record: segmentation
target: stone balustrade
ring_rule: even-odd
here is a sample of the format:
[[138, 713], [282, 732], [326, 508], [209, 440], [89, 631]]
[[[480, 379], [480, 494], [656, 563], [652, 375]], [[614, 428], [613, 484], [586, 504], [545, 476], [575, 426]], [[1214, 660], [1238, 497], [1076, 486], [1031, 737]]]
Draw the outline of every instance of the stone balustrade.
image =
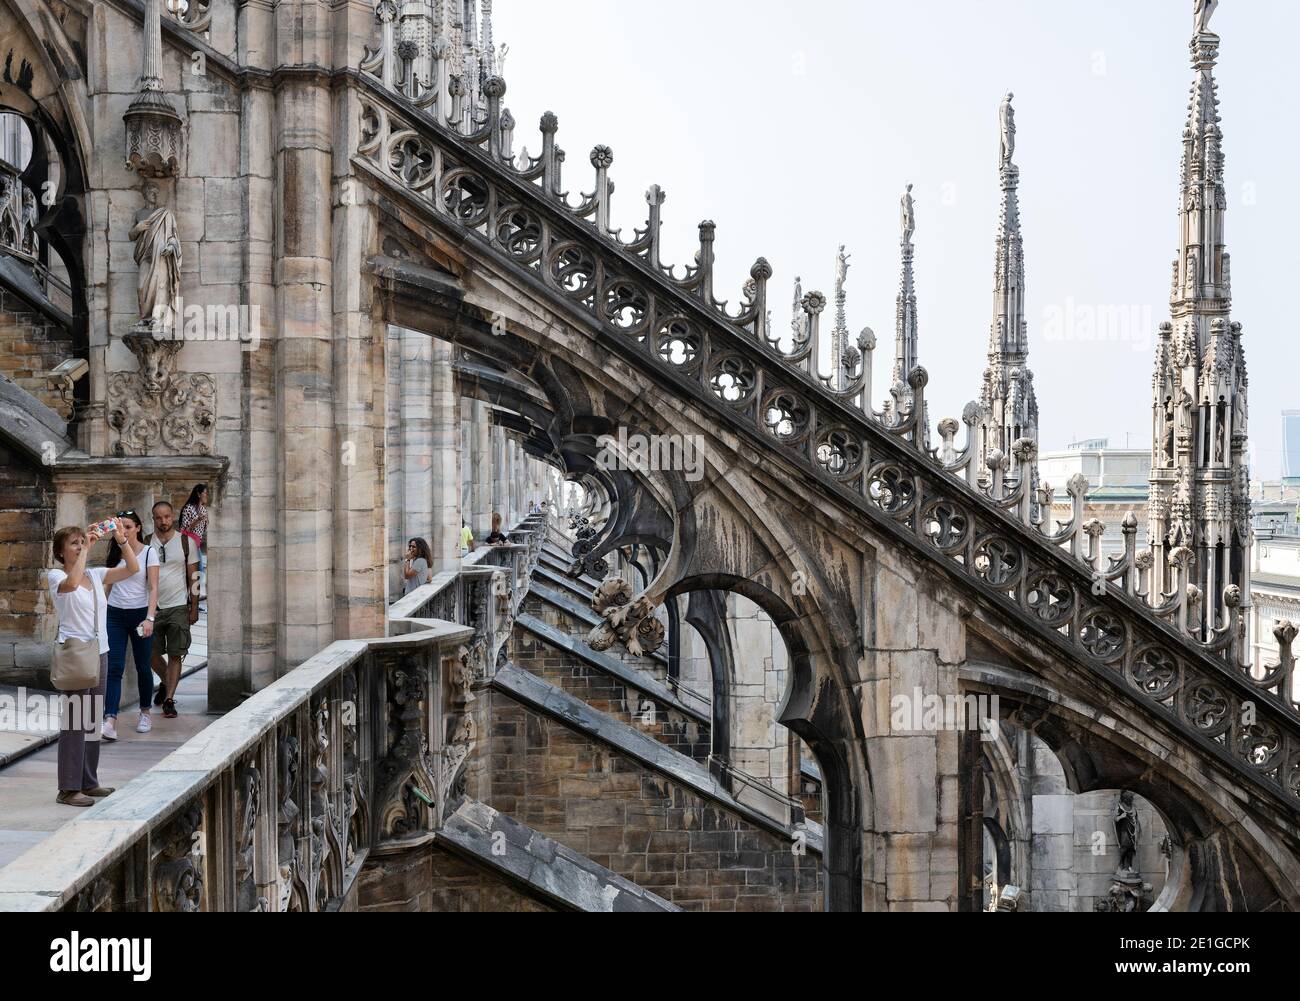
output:
[[513, 534], [519, 544], [479, 553], [460, 572], [444, 574], [391, 608], [388, 638], [337, 642], [221, 719], [165, 760], [57, 832], [0, 873], [0, 911], [335, 911], [355, 908], [357, 879], [369, 859], [399, 853], [434, 840], [455, 804], [479, 732], [474, 692], [488, 686], [540, 553], [544, 525], [534, 517]]

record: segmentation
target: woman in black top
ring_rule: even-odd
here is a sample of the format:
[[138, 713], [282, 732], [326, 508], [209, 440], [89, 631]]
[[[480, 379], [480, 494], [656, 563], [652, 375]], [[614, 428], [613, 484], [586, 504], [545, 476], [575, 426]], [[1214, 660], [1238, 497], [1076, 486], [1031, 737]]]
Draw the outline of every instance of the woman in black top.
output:
[[501, 546], [508, 545], [509, 541], [501, 532], [502, 519], [501, 515], [494, 513], [492, 517], [492, 530], [485, 543], [490, 546]]

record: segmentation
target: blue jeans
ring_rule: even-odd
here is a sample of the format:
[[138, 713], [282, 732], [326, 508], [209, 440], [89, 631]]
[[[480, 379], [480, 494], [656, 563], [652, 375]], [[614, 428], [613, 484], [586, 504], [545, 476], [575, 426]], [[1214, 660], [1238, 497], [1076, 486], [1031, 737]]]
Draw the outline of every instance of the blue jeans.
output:
[[147, 617], [148, 608], [120, 609], [108, 606], [106, 622], [110, 646], [108, 657], [108, 673], [105, 697], [105, 716], [117, 718], [119, 711], [127, 648], [129, 643], [136, 668], [141, 712], [149, 712], [151, 705], [154, 685], [151, 665], [152, 637], [143, 638], [135, 631]]

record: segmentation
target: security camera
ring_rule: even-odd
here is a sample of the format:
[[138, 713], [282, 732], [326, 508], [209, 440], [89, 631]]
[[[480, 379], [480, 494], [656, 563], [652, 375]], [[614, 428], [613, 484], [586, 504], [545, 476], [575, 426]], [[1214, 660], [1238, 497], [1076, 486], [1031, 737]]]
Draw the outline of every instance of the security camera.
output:
[[74, 358], [63, 362], [51, 372], [46, 374], [46, 378], [53, 388], [59, 391], [62, 401], [68, 407], [66, 419], [70, 421], [75, 418], [75, 403], [68, 397], [75, 389], [75, 384], [89, 373], [89, 366], [87, 360]]
[[50, 381], [61, 384], [66, 380], [74, 384], [89, 373], [89, 366], [87, 360], [74, 358], [66, 360], [46, 376]]

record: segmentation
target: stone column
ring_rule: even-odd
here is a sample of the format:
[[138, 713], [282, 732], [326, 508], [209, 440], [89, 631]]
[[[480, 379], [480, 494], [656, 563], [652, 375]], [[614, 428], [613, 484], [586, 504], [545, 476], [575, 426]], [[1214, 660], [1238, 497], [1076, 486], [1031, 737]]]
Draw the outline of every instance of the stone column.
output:
[[[334, 639], [335, 478], [340, 464], [334, 408], [335, 381], [331, 197], [334, 119], [330, 85], [316, 76], [288, 76], [275, 91], [276, 184], [282, 218], [293, 223], [276, 227], [275, 282], [280, 335], [275, 366], [277, 428], [276, 461], [279, 486], [277, 670], [282, 676], [328, 646]], [[290, 65], [303, 60], [330, 65], [329, 32], [302, 21], [306, 12], [290, 8], [277, 32], [278, 62]]]
[[494, 512], [502, 515], [505, 522], [508, 493], [506, 463], [506, 438], [504, 429], [498, 426], [491, 429], [492, 452], [492, 490], [491, 505]]
[[445, 341], [432, 340], [432, 391], [433, 431], [431, 447], [434, 491], [432, 536], [430, 542], [433, 552], [435, 574], [459, 568], [460, 502], [460, 412], [453, 368], [453, 347]]
[[432, 543], [435, 509], [434, 402], [434, 341], [429, 337], [410, 331], [402, 331], [401, 401], [403, 452], [403, 496], [401, 552], [405, 551], [406, 543], [412, 538], [424, 538]]
[[473, 497], [471, 526], [477, 539], [484, 540], [491, 531], [492, 499], [492, 407], [477, 400], [474, 404], [474, 422], [472, 430], [474, 438]]

